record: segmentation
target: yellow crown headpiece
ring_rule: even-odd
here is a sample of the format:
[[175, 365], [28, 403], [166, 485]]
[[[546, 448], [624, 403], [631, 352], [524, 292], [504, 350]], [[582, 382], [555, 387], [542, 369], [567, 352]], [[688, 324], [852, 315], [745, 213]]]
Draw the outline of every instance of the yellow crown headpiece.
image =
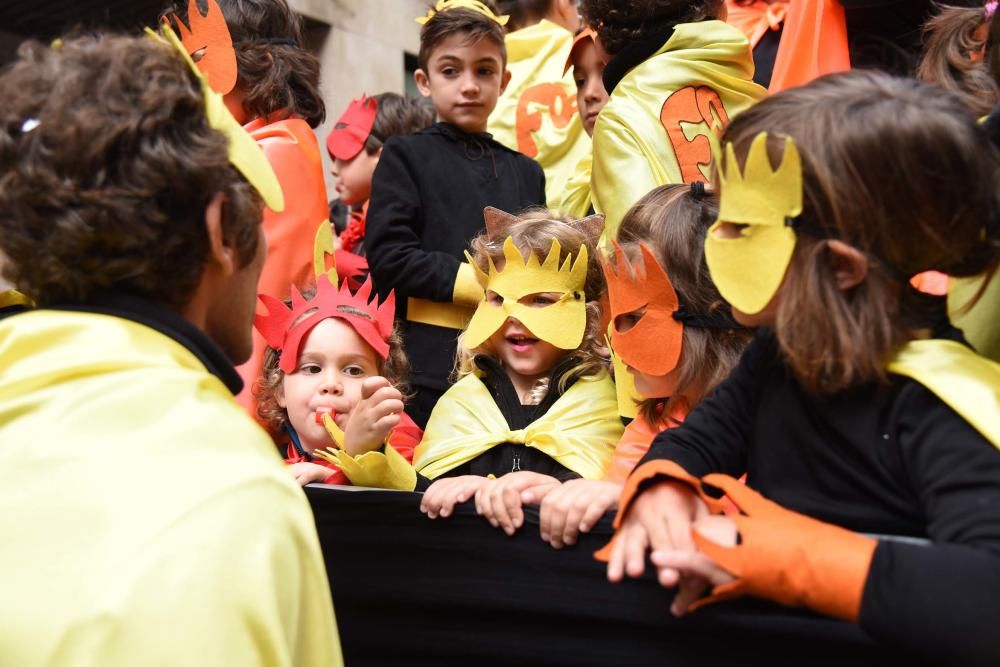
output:
[[[768, 134], [764, 132], [753, 138], [742, 173], [731, 142], [726, 145], [724, 158], [716, 140], [712, 143], [720, 189], [720, 208], [718, 221], [709, 229], [705, 244], [705, 257], [714, 281], [723, 297], [737, 310], [750, 314], [758, 313], [766, 307], [780, 287], [796, 244], [796, 233], [789, 223], [803, 212], [803, 194], [801, 156], [791, 137], [786, 137], [781, 163], [773, 170], [767, 151]], [[722, 229], [728, 223], [744, 225], [735, 236], [732, 229]]]
[[[466, 331], [465, 344], [470, 350], [478, 347], [503, 326], [508, 318], [518, 319], [534, 336], [561, 349], [576, 349], [582, 341], [586, 320], [586, 298], [584, 290], [588, 269], [589, 256], [586, 245], [582, 245], [575, 258], [570, 256], [561, 262], [560, 257], [562, 250], [558, 240], [553, 238], [549, 252], [542, 261], [533, 251], [525, 258], [509, 235], [503, 243], [504, 264], [499, 270], [490, 257], [488, 261], [488, 273], [484, 272], [472, 261], [472, 257], [466, 254], [485, 290], [496, 295], [491, 299], [489, 294], [480, 303]], [[555, 302], [547, 303], [545, 299], [525, 299], [525, 296], [559, 294]]]
[[429, 9], [426, 15], [415, 19], [418, 24], [425, 25], [435, 14], [453, 9], [462, 8], [471, 10], [481, 14], [492, 20], [501, 26], [505, 26], [509, 19], [509, 15], [497, 15], [485, 4], [478, 0], [438, 0], [435, 6]]
[[802, 171], [800, 154], [792, 139], [787, 136], [781, 162], [777, 169], [773, 169], [767, 151], [768, 133], [762, 132], [753, 139], [744, 168], [741, 173], [732, 143], [727, 143], [723, 159], [717, 141], [713, 143], [713, 156], [716, 162], [720, 186], [720, 208], [719, 219], [737, 224], [784, 225], [787, 219], [796, 217], [802, 213]]

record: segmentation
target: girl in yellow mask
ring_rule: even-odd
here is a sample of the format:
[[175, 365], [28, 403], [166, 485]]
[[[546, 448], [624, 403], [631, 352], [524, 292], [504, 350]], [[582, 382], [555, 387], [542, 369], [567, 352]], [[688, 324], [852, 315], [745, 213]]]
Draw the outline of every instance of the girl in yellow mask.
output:
[[536, 483], [548, 484], [575, 478], [599, 479], [605, 472], [623, 428], [618, 416], [614, 385], [606, 369], [597, 301], [605, 286], [595, 246], [604, 219], [597, 215], [574, 223], [551, 218], [547, 211], [514, 217], [493, 209], [486, 209], [487, 234], [474, 240], [470, 259], [484, 288], [484, 297], [461, 338], [457, 363], [458, 380], [437, 403], [414, 457], [414, 467], [421, 477], [434, 481], [424, 495], [420, 508], [432, 518], [449, 516], [455, 504], [476, 497], [479, 512], [495, 484], [503, 490], [501, 495], [519, 506], [519, 493]]
[[[603, 552], [611, 582], [641, 575], [649, 549], [661, 585], [678, 590], [671, 609], [678, 616], [709, 602], [749, 594], [858, 623], [867, 635], [935, 663], [994, 664], [1000, 657], [1000, 598], [1000, 450], [1000, 367], [976, 354], [948, 320], [944, 297], [923, 294], [909, 285], [913, 275], [932, 270], [959, 277], [994, 273], [1000, 260], [1000, 156], [959, 100], [923, 83], [862, 71], [826, 77], [767, 99], [732, 121], [714, 154], [721, 200], [719, 217], [706, 239], [706, 257], [713, 279], [741, 323], [761, 327], [733, 373], [676, 428], [660, 434], [624, 486], [615, 539]], [[731, 517], [720, 514], [720, 493], [726, 493], [741, 511]], [[748, 474], [745, 487], [733, 478]]]

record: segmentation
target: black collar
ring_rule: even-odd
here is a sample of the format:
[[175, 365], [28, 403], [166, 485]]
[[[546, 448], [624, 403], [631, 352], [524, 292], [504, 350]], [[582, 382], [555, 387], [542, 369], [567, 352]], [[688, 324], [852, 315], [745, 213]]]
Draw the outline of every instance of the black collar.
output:
[[122, 318], [147, 326], [169, 337], [184, 347], [198, 358], [209, 372], [219, 378], [235, 396], [243, 389], [243, 382], [229, 358], [204, 332], [174, 311], [145, 299], [123, 292], [108, 291], [94, 296], [85, 304], [60, 304], [46, 307], [53, 310], [98, 313]]
[[469, 133], [457, 126], [443, 121], [439, 121], [427, 128], [425, 132], [443, 135], [455, 141], [468, 143], [477, 141], [484, 142], [496, 143], [492, 136], [489, 132]]
[[603, 75], [603, 81], [608, 94], [610, 95], [621, 80], [635, 67], [647, 60], [664, 46], [674, 33], [674, 25], [656, 30], [643, 37], [630, 43], [613, 56], [606, 66]]
[[[580, 363], [580, 359], [572, 354], [554, 366], [550, 373], [547, 393], [538, 405], [523, 405], [512, 383], [499, 361], [487, 355], [476, 355], [474, 362], [482, 373], [482, 382], [487, 388], [511, 429], [524, 428], [545, 414], [563, 393], [559, 388], [560, 381], [567, 372]], [[566, 390], [574, 383], [575, 379], [567, 384]]]

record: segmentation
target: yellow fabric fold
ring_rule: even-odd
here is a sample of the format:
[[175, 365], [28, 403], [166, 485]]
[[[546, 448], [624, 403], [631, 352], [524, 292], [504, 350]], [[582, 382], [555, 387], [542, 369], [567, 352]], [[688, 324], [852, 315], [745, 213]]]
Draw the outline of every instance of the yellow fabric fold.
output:
[[463, 306], [476, 307], [483, 298], [483, 288], [477, 279], [476, 274], [471, 264], [467, 262], [462, 262], [459, 266], [453, 291], [453, 303]]
[[474, 312], [474, 308], [462, 306], [457, 304], [438, 302], [410, 297], [407, 302], [407, 321], [461, 330], [466, 328]]
[[329, 448], [325, 451], [317, 450], [312, 453], [338, 466], [354, 486], [409, 491], [415, 490], [417, 480], [415, 471], [408, 461], [386, 442], [384, 453], [375, 451], [366, 452], [357, 456], [352, 456], [342, 449]]
[[911, 341], [904, 346], [888, 366], [889, 372], [914, 379], [932, 392], [967, 421], [988, 440], [1000, 449], [1000, 365], [977, 354], [967, 347], [954, 341], [932, 339]]
[[610, 463], [616, 444], [624, 429], [619, 418], [614, 384], [605, 373], [595, 379], [580, 379], [557, 400], [545, 415], [524, 429], [512, 430], [484, 384], [478, 377], [470, 374], [458, 381], [438, 401], [427, 425], [422, 442], [415, 450], [414, 467], [421, 475], [433, 479], [475, 458], [497, 445], [510, 442], [537, 449], [587, 479], [600, 479]]
[[592, 192], [595, 209], [607, 216], [604, 237], [613, 238], [624, 215], [636, 201], [655, 187], [666, 184], [707, 181], [710, 174], [711, 153], [708, 136], [714, 125], [725, 126], [730, 119], [765, 96], [766, 90], [752, 81], [754, 68], [748, 40], [739, 30], [719, 20], [677, 25], [674, 33], [658, 52], [629, 72], [612, 92], [595, 125]]
[[550, 205], [564, 214], [573, 218], [584, 218], [591, 212], [592, 205], [591, 180], [593, 157], [592, 152], [588, 152], [579, 162], [576, 168], [568, 179], [560, 200], [554, 202], [550, 201]]
[[35, 308], [35, 303], [31, 298], [16, 290], [11, 289], [9, 290], [0, 291], [0, 309], [16, 306], [22, 306], [28, 308]]
[[567, 181], [574, 172], [578, 163], [589, 150], [589, 142], [577, 109], [575, 84], [570, 73], [564, 73], [564, 67], [572, 46], [573, 34], [555, 23], [544, 20], [537, 24], [508, 34], [506, 42], [511, 80], [489, 119], [488, 129], [497, 141], [538, 161], [546, 175], [546, 200], [553, 205], [560, 200]]
[[36, 665], [258, 665], [315, 667], [343, 665], [331, 607], [330, 590], [310, 506], [265, 432], [239, 407], [224, 384], [186, 347], [148, 326], [108, 315], [39, 309], [0, 321], [0, 535], [8, 536], [0, 553], [0, 627], [4, 628], [0, 663], [25, 667]]
[[948, 296], [948, 303], [952, 321], [955, 326], [962, 330], [966, 338], [978, 353], [996, 362], [1000, 362], [1000, 270], [990, 280], [978, 302], [967, 312], [963, 311], [963, 306], [975, 295], [985, 278], [954, 278], [950, 280], [950, 288]]

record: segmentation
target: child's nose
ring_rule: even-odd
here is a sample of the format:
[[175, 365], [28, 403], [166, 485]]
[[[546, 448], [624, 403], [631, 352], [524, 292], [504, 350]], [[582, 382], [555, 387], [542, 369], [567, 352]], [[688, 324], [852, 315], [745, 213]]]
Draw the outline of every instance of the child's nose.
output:
[[475, 76], [469, 75], [464, 77], [462, 81], [462, 88], [463, 92], [469, 93], [473, 93], [478, 92], [479, 88], [479, 84], [476, 80]]
[[319, 393], [323, 395], [340, 395], [343, 391], [343, 387], [339, 379], [335, 373], [330, 372], [323, 375], [319, 387]]

